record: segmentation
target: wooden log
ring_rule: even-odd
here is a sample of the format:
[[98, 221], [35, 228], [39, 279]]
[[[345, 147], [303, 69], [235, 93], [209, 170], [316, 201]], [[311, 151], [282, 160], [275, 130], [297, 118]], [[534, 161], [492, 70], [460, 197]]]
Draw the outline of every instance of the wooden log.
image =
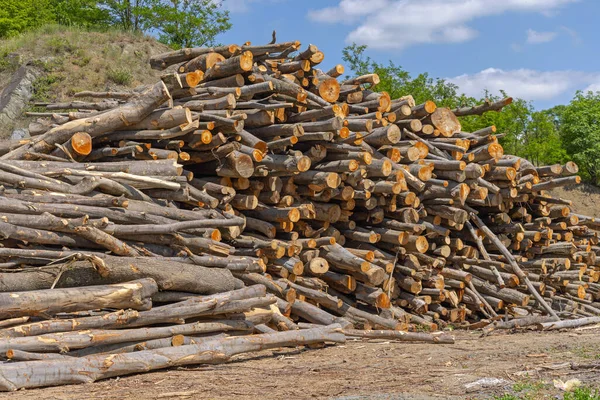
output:
[[175, 51], [159, 54], [150, 58], [150, 64], [153, 69], [165, 69], [171, 65], [191, 60], [204, 54], [217, 53], [225, 57], [230, 57], [241, 49], [236, 45], [228, 45], [226, 46], [221, 46], [213, 48], [185, 48]]
[[68, 312], [90, 310], [101, 308], [131, 308], [141, 310], [148, 310], [151, 306], [150, 297], [159, 290], [155, 281], [151, 279], [143, 279], [120, 284], [51, 290], [34, 290], [26, 292], [18, 292], [0, 293], [1, 302], [0, 313], [0, 318], [14, 318], [24, 316], [51, 315], [61, 312]]
[[221, 268], [205, 268], [176, 261], [172, 261], [143, 257], [136, 258], [107, 256], [99, 260], [92, 259], [95, 265], [87, 261], [76, 261], [68, 263], [57, 263], [41, 271], [33, 270], [16, 273], [2, 273], [2, 280], [0, 286], [0, 292], [25, 291], [49, 289], [54, 284], [58, 288], [78, 287], [126, 282], [137, 279], [146, 278], [151, 278], [155, 280], [160, 290], [174, 290], [204, 294], [209, 294], [232, 290], [238, 285], [229, 271]]
[[457, 117], [463, 116], [474, 115], [481, 115], [488, 111], [500, 111], [502, 108], [511, 104], [513, 99], [510, 97], [501, 100], [493, 103], [491, 101], [487, 100], [482, 104], [478, 106], [458, 108], [453, 111]]
[[580, 327], [583, 326], [600, 323], [600, 317], [594, 316], [596, 317], [590, 317], [575, 319], [558, 321], [542, 322], [537, 324], [537, 328], [540, 330], [555, 330], [559, 329]]
[[139, 122], [169, 98], [169, 94], [165, 84], [161, 81], [132, 99], [126, 104], [97, 116], [71, 121], [52, 129], [37, 138], [30, 144], [21, 147], [2, 156], [2, 159], [21, 159], [29, 151], [44, 153], [48, 153], [54, 149], [55, 145], [64, 143], [72, 137], [76, 132], [86, 132], [93, 138], [114, 130]]
[[[206, 363], [225, 362], [236, 354], [278, 347], [305, 345], [327, 342], [342, 342], [346, 339], [338, 324], [332, 326], [308, 330], [280, 332], [246, 337], [221, 338], [195, 345], [187, 345], [154, 350], [148, 350], [122, 354], [116, 357], [101, 355], [61, 360], [36, 361], [19, 363], [16, 369], [14, 365], [3, 370], [4, 381], [0, 384], [1, 390], [12, 391], [22, 388], [28, 388], [88, 382], [145, 371], [154, 370], [170, 367]], [[44, 372], [51, 369], [56, 370], [55, 374], [48, 374]], [[110, 367], [106, 368], [107, 356], [111, 361]], [[83, 375], [80, 371], [87, 371]]]
[[453, 337], [443, 332], [426, 333], [420, 332], [409, 332], [390, 330], [368, 330], [344, 329], [345, 336], [353, 337], [357, 337], [369, 339], [373, 339], [392, 340], [412, 342], [420, 342], [440, 344], [453, 344], [455, 341]]

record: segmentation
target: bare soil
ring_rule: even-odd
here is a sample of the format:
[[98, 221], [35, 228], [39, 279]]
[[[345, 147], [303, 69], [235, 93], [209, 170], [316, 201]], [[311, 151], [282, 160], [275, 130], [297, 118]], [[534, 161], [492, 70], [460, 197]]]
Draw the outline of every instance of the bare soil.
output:
[[[600, 387], [600, 368], [572, 369], [570, 363], [600, 365], [600, 328], [554, 333], [531, 332], [512, 334], [501, 332], [481, 338], [479, 332], [456, 331], [456, 344], [449, 345], [414, 344], [408, 343], [350, 341], [345, 344], [313, 350], [298, 350], [282, 349], [237, 357], [227, 364], [180, 368], [107, 380], [89, 384], [21, 391], [0, 395], [0, 399], [59, 399], [64, 400], [87, 399], [275, 399], [296, 398], [300, 399], [321, 398], [351, 400], [360, 399], [484, 399], [507, 393], [534, 399], [562, 397], [560, 390], [553, 386], [554, 379], [566, 380], [577, 378], [586, 386]], [[466, 386], [483, 378], [496, 378], [506, 380], [502, 384], [487, 388], [479, 386], [468, 390]]]
[[596, 186], [585, 183], [573, 186], [555, 188], [551, 190], [553, 196], [567, 200], [571, 200], [573, 203], [572, 210], [576, 213], [600, 218], [600, 188]]

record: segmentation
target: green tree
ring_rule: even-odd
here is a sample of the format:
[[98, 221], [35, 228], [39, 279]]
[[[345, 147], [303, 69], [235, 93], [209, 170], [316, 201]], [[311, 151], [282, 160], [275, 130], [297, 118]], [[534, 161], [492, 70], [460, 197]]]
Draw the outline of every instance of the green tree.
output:
[[48, 23], [54, 22], [54, 16], [52, 12], [52, 8], [49, 0], [3, 0], [0, 9], [0, 38], [7, 38]]
[[180, 48], [196, 46], [210, 46], [215, 44], [215, 38], [218, 34], [231, 28], [228, 11], [221, 10], [220, 4], [212, 0], [170, 0], [155, 7], [154, 25], [159, 32], [159, 40], [164, 43], [174, 48]]
[[147, 29], [151, 29], [151, 23], [153, 16], [152, 9], [157, 6], [158, 1], [152, 0], [100, 0], [99, 3], [102, 8], [106, 9], [109, 14], [112, 24], [119, 27], [124, 30], [129, 31], [143, 31]]
[[581, 174], [595, 184], [599, 184], [600, 174], [600, 92], [577, 92], [570, 104], [558, 110], [557, 116], [560, 115], [559, 128], [560, 134], [568, 153], [579, 166]]
[[100, 0], [100, 4], [110, 15], [113, 24], [127, 30], [147, 33], [158, 36], [160, 41], [175, 48], [210, 45], [214, 44], [215, 37], [220, 33], [230, 29], [229, 15], [228, 11], [222, 10], [220, 2], [213, 0]]
[[387, 91], [393, 99], [405, 95], [411, 94], [417, 103], [421, 103], [427, 100], [433, 100], [440, 106], [455, 107], [459, 105], [466, 105], [464, 97], [458, 95], [458, 86], [439, 78], [435, 79], [431, 78], [427, 73], [423, 73], [414, 78], [406, 70], [390, 61], [385, 65], [376, 62], [364, 54], [368, 46], [353, 44], [344, 48], [342, 52], [342, 59], [347, 62], [354, 75], [362, 75], [372, 73], [378, 73], [381, 82], [377, 85], [377, 91]]
[[89, 28], [93, 27], [97, 28], [110, 26], [111, 21], [108, 9], [99, 6], [98, 0], [50, 0], [51, 9], [54, 16], [54, 20], [61, 25]]

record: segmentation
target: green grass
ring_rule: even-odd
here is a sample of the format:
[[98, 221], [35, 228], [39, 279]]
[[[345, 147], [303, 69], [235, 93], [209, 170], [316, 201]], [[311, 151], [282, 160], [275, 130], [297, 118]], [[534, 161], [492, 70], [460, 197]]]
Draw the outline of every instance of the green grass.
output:
[[518, 382], [513, 385], [513, 390], [516, 392], [533, 392], [535, 393], [541, 390], [546, 386], [543, 382], [539, 381], [520, 381], [522, 382]]
[[75, 65], [76, 65], [80, 67], [84, 67], [90, 63], [91, 59], [91, 58], [85, 51], [81, 49], [77, 49], [74, 53], [74, 58], [70, 61]]
[[588, 346], [581, 346], [575, 348], [571, 350], [571, 352], [579, 357], [586, 359], [600, 359], [600, 354], [596, 348]]
[[59, 85], [63, 78], [57, 74], [48, 73], [36, 79], [33, 83], [33, 91], [32, 102], [47, 102], [52, 100], [51, 94], [55, 86]]
[[600, 390], [594, 389], [587, 387], [580, 387], [582, 388], [577, 388], [573, 391], [565, 394], [562, 400], [600, 400]]
[[112, 69], [113, 68], [107, 70], [107, 78], [111, 81], [117, 84], [126, 86], [130, 84], [133, 80], [133, 76], [130, 70], [125, 68], [118, 68]]
[[521, 398], [510, 394], [505, 394], [501, 396], [495, 396], [491, 399], [496, 400], [521, 400]]
[[[579, 387], [570, 392], [564, 393], [562, 399], [565, 400], [600, 400], [600, 392], [599, 390], [586, 387]], [[539, 390], [543, 389], [543, 383], [537, 390], [523, 394], [512, 394], [506, 393], [502, 395], [492, 397], [493, 400], [535, 400], [539, 398], [553, 398], [559, 399], [559, 396], [542, 396], [539, 394]], [[519, 383], [518, 383], [513, 386], [513, 390], [519, 392], [538, 387], [535, 385], [531, 387], [529, 385], [519, 386]]]
[[54, 53], [58, 55], [59, 54], [70, 53], [74, 52], [77, 48], [76, 46], [69, 42], [69, 40], [63, 37], [50, 37], [47, 41], [47, 45], [50, 50]]
[[66, 101], [76, 92], [84, 90], [103, 91], [116, 86], [132, 88], [144, 84], [152, 84], [159, 80], [162, 72], [150, 69], [148, 60], [152, 55], [169, 51], [168, 47], [158, 42], [151, 37], [115, 29], [101, 30], [88, 30], [83, 28], [54, 25], [47, 25], [34, 30], [0, 41], [0, 88], [8, 83], [19, 64], [12, 61], [6, 56], [12, 53], [18, 54], [21, 64], [28, 63], [33, 65], [50, 76], [36, 82], [34, 101]]

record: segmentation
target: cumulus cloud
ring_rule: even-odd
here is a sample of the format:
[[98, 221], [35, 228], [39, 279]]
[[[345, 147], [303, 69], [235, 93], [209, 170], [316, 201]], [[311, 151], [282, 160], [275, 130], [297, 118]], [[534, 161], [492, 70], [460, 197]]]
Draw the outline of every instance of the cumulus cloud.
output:
[[456, 43], [470, 40], [477, 36], [478, 32], [467, 24], [473, 20], [484, 17], [498, 15], [508, 12], [521, 12], [540, 13], [556, 10], [565, 5], [579, 0], [506, 0], [500, 1], [478, 0], [431, 0], [427, 2], [420, 0], [339, 0], [338, 5], [309, 11], [308, 15], [312, 20], [329, 23], [359, 23], [358, 27], [348, 34], [347, 41], [367, 45], [372, 48], [387, 49], [403, 49], [416, 44], [431, 43]]
[[594, 83], [590, 85], [583, 89], [584, 92], [592, 91], [593, 92], [600, 92], [600, 82], [596, 83]]
[[550, 42], [555, 39], [558, 34], [557, 32], [539, 32], [532, 29], [527, 29], [527, 38], [526, 42], [529, 44], [537, 44]]
[[600, 90], [600, 72], [565, 71], [541, 71], [528, 69], [506, 70], [495, 68], [489, 68], [474, 74], [466, 74], [447, 79], [459, 86], [461, 91], [470, 96], [479, 97], [487, 90], [493, 93], [497, 93], [502, 89], [512, 96], [523, 98], [527, 100], [550, 100], [563, 94], [580, 89], [589, 90]]

